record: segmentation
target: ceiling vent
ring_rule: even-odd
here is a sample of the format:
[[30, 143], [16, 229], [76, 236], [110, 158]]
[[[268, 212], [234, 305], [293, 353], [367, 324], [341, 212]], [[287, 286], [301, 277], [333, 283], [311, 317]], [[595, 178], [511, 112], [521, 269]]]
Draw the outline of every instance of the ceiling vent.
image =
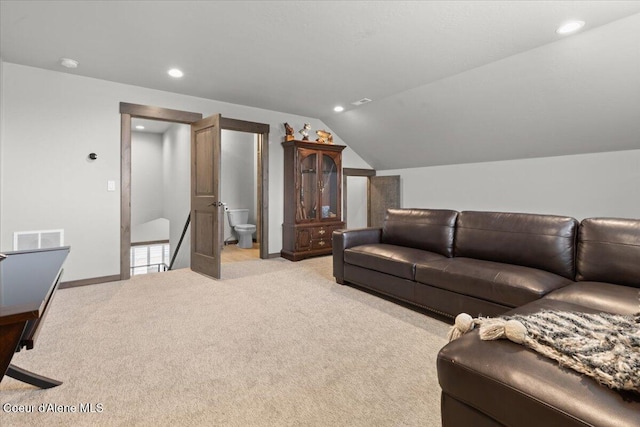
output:
[[352, 103], [352, 105], [359, 106], [367, 103], [372, 102], [372, 100], [368, 98], [363, 98], [359, 100]]

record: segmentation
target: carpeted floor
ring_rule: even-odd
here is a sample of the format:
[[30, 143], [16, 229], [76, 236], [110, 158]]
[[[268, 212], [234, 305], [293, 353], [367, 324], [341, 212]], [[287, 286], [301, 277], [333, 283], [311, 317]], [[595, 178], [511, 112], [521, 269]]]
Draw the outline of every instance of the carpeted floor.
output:
[[[440, 426], [439, 389], [436, 376], [436, 352], [446, 343], [447, 324], [354, 288], [336, 284], [331, 274], [331, 257], [321, 257], [295, 263], [280, 259], [239, 262], [223, 266], [223, 280], [214, 281], [187, 270], [139, 276], [128, 281], [59, 290], [34, 349], [15, 354], [14, 364], [63, 381], [62, 386], [42, 391], [7, 377], [0, 384], [0, 424], [4, 426], [102, 425], [303, 426]], [[78, 412], [87, 403], [93, 404], [94, 413], [38, 412], [40, 404], [63, 405]], [[32, 406], [34, 413], [8, 413], [6, 404]]]

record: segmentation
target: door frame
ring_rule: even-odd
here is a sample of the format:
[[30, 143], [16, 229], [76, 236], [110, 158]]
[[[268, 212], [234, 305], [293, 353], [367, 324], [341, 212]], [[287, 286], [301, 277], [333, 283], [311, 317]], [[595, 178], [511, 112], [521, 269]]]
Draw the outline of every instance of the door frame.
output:
[[343, 186], [342, 194], [343, 202], [342, 217], [346, 227], [348, 227], [347, 214], [347, 190], [348, 192], [347, 179], [349, 177], [365, 177], [367, 180], [367, 224], [370, 224], [370, 176], [376, 176], [376, 170], [372, 169], [352, 168], [343, 168]]
[[220, 126], [221, 130], [225, 130], [249, 133], [257, 135], [257, 148], [258, 152], [257, 169], [257, 191], [258, 197], [257, 204], [256, 231], [258, 238], [260, 259], [269, 259], [268, 241], [269, 195], [268, 187], [269, 173], [269, 159], [268, 152], [270, 125], [259, 123], [246, 121], [224, 117], [220, 117]]
[[[120, 191], [120, 280], [128, 280], [130, 276], [131, 219], [131, 118], [137, 118], [180, 123], [189, 125], [203, 118], [202, 113], [197, 113], [151, 106], [120, 102], [119, 109], [121, 117], [121, 128]], [[259, 205], [257, 227], [260, 238], [260, 258], [265, 259], [269, 257], [268, 252], [268, 157], [269, 125], [221, 117], [221, 130], [233, 130], [258, 134], [258, 201]]]

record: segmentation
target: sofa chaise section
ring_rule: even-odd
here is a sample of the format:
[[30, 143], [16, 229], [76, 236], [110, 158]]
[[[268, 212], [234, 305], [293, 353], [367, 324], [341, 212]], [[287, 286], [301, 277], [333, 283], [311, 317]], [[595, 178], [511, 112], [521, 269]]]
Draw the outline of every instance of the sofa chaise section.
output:
[[[440, 351], [437, 361], [438, 380], [442, 389], [441, 403], [442, 427], [495, 426], [522, 427], [557, 426], [568, 427], [636, 427], [640, 425], [640, 395], [612, 390], [581, 374], [570, 369], [561, 367], [558, 363], [509, 340], [482, 341], [475, 330], [449, 343]], [[528, 314], [543, 310], [577, 311], [595, 313], [599, 311], [573, 304], [543, 298], [507, 313]]]
[[[544, 425], [618, 427], [640, 426], [640, 393], [613, 390], [582, 374], [561, 366], [556, 362], [508, 340], [481, 341], [477, 331], [472, 331], [447, 345], [439, 352], [437, 363], [438, 376], [442, 391], [441, 407], [443, 427], [453, 427], [474, 425], [523, 427]], [[640, 220], [604, 218], [592, 218], [581, 221], [577, 239], [576, 264], [576, 282], [551, 292], [540, 299], [518, 307], [504, 314], [530, 314], [545, 310], [632, 315], [640, 313]]]

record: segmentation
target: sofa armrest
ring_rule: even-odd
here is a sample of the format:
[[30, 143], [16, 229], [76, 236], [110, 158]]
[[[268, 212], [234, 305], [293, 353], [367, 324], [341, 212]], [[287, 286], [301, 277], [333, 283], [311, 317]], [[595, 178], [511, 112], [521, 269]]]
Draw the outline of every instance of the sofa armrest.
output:
[[381, 243], [382, 228], [362, 228], [360, 229], [346, 229], [334, 231], [332, 237], [333, 265], [333, 273], [337, 283], [344, 284], [344, 250], [349, 248], [365, 244]]

